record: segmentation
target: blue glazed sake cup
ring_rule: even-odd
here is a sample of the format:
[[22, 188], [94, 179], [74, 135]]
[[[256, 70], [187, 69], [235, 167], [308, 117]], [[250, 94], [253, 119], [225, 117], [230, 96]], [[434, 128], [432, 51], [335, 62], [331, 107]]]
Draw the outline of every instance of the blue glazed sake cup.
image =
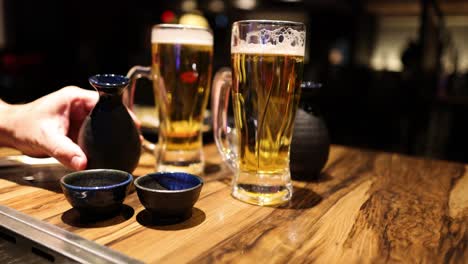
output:
[[137, 178], [134, 182], [140, 201], [147, 210], [155, 217], [162, 219], [173, 218], [186, 219], [190, 217], [192, 213], [192, 209], [199, 197], [203, 184], [203, 180], [199, 177], [188, 173], [180, 172], [159, 172], [145, 175]]
[[75, 172], [68, 174], [61, 178], [60, 183], [64, 194], [69, 203], [82, 214], [88, 216], [108, 216], [120, 212], [124, 200], [127, 195], [134, 177], [130, 173], [118, 170], [104, 169], [94, 169]]

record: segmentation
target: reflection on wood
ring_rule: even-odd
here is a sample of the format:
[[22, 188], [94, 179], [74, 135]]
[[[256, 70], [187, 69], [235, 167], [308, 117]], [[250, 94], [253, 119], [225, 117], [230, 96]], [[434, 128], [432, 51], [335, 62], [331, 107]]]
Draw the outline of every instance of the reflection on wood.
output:
[[[149, 219], [135, 192], [131, 193], [124, 203], [130, 209], [114, 218], [98, 222], [80, 222], [76, 214], [60, 193], [55, 192], [50, 188], [39, 188], [30, 183], [24, 184], [11, 178], [0, 179], [0, 203], [16, 209], [136, 258], [149, 263], [208, 262], [281, 262], [372, 263], [379, 262], [432, 263], [465, 263], [468, 259], [468, 177], [465, 164], [428, 160], [392, 154], [353, 149], [336, 146], [332, 147], [329, 160], [320, 178], [312, 182], [294, 182], [295, 192], [291, 203], [278, 208], [254, 206], [237, 201], [230, 196], [230, 178], [232, 174], [222, 163], [214, 145], [204, 147], [208, 165], [204, 176], [205, 182], [199, 201], [195, 205], [192, 218], [184, 222], [173, 224], [154, 224]], [[149, 155], [143, 155], [134, 175], [139, 176], [154, 170], [154, 159]]]

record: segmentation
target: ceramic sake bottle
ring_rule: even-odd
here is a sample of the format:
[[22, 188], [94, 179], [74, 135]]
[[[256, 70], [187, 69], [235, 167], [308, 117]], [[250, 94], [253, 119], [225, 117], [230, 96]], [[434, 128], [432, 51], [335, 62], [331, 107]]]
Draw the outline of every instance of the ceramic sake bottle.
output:
[[102, 74], [93, 76], [89, 78], [89, 83], [99, 92], [99, 99], [91, 113], [87, 116], [80, 130], [78, 138], [78, 143], [85, 153], [88, 159], [87, 169], [114, 169], [126, 171], [130, 173], [136, 168], [141, 154], [141, 146], [140, 135], [127, 109], [122, 102], [122, 95], [130, 80], [124, 76], [112, 74]]
[[322, 85], [314, 82], [303, 82], [302, 86], [302, 91], [300, 105], [296, 115], [295, 124], [290, 153], [290, 166], [292, 178], [296, 180], [315, 180], [319, 178], [320, 174], [328, 159], [330, 147], [330, 141], [327, 127], [318, 107], [318, 98]]

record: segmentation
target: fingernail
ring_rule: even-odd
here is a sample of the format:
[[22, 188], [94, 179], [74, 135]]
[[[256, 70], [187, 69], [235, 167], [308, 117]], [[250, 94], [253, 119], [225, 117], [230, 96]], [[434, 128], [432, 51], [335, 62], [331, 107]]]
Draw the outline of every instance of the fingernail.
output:
[[79, 170], [84, 168], [85, 164], [85, 161], [82, 157], [78, 156], [74, 156], [72, 159], [71, 163], [72, 167]]

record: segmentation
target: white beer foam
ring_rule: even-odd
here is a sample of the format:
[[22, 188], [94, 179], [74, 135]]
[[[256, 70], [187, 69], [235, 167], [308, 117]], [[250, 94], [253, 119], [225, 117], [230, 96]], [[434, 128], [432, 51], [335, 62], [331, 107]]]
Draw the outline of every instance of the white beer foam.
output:
[[[237, 43], [232, 43], [231, 48], [231, 53], [265, 54], [282, 55], [304, 56], [305, 52], [305, 32], [301, 32], [290, 28], [283, 28], [285, 27], [272, 30], [263, 29], [261, 30], [247, 33], [245, 40], [241, 40]], [[237, 32], [233, 32], [233, 35], [237, 34]], [[237, 36], [233, 36], [233, 38], [239, 38]]]
[[213, 45], [213, 35], [208, 31], [198, 29], [188, 28], [161, 28], [155, 27], [152, 31], [152, 43], [180, 44], [206, 45], [210, 46]]

